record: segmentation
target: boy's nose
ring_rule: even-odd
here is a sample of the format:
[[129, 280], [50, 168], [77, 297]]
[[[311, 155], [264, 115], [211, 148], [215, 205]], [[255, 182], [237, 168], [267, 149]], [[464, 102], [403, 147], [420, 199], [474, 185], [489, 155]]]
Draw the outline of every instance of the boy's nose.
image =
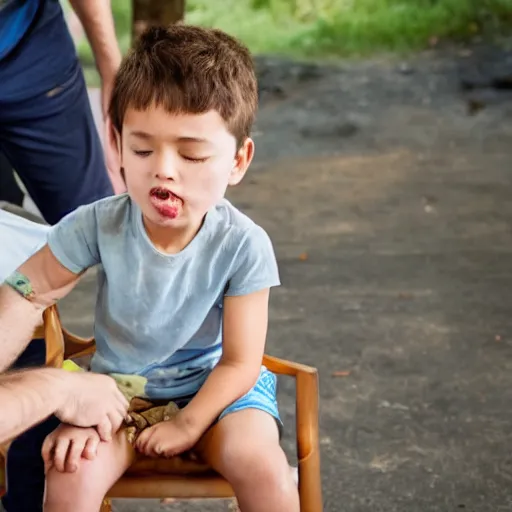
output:
[[170, 155], [162, 155], [162, 157], [158, 160], [156, 168], [156, 173], [157, 177], [163, 180], [176, 180], [177, 176], [176, 168], [176, 164], [173, 157]]

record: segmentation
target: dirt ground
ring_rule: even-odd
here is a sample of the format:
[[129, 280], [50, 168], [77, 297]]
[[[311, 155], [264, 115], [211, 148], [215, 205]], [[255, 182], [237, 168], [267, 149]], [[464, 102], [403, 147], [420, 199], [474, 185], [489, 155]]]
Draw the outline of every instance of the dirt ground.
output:
[[[461, 77], [478, 69], [482, 56], [497, 54], [485, 50], [419, 54], [407, 61], [384, 60], [323, 66], [294, 64], [276, 59], [258, 59], [263, 99], [255, 132], [257, 159], [244, 183], [230, 194], [232, 201], [270, 231], [279, 261], [283, 285], [273, 293], [268, 346], [269, 353], [319, 367], [321, 379], [320, 425], [325, 512], [455, 512], [498, 512], [511, 510], [512, 458], [509, 451], [512, 432], [512, 333], [509, 317], [512, 300], [512, 201], [512, 103], [506, 91], [478, 90], [469, 114], [466, 92], [460, 90]], [[91, 277], [63, 303], [67, 325], [84, 334], [92, 321], [93, 283]], [[183, 512], [227, 510], [227, 502], [180, 503], [163, 507], [155, 502], [118, 501], [115, 505], [117, 511], [174, 510]], [[293, 458], [294, 386], [286, 379], [281, 382], [280, 396], [283, 418], [288, 429], [282, 445]]]

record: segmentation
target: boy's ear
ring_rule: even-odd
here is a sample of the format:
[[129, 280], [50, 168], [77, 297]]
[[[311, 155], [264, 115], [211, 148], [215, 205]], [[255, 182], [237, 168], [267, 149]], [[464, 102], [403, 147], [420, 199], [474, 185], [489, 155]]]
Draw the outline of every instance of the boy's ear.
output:
[[115, 152], [119, 155], [121, 155], [121, 135], [118, 131], [114, 126], [109, 117], [107, 117], [106, 121], [107, 141], [110, 147], [111, 151]]
[[122, 164], [122, 142], [121, 135], [111, 121], [110, 117], [107, 116], [105, 126], [105, 147], [106, 161], [108, 172], [115, 194], [120, 194], [126, 192], [126, 185], [123, 173]]
[[121, 165], [121, 153], [121, 135], [114, 126], [109, 116], [107, 116], [105, 124], [105, 138], [104, 142], [107, 161], [107, 166], [112, 171], [117, 172]]
[[239, 184], [243, 178], [253, 158], [254, 154], [254, 141], [248, 137], [237, 152], [232, 170], [231, 171], [228, 184], [232, 186]]

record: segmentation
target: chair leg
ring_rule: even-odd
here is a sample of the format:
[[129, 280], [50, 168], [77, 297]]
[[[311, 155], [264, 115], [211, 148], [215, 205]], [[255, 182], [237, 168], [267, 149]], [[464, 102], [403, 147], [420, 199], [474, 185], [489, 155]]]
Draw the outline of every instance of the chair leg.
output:
[[102, 505], [100, 509], [100, 512], [112, 512], [112, 504], [110, 499], [106, 498], [105, 498], [102, 503]]
[[305, 460], [299, 461], [299, 485], [300, 507], [301, 512], [323, 512], [323, 506], [320, 467], [320, 455], [318, 450], [313, 450]]

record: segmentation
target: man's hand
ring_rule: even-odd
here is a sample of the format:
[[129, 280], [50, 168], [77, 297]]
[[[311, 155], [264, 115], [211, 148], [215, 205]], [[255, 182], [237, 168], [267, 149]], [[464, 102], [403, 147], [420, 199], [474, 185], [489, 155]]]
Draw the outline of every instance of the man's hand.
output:
[[140, 434], [136, 442], [136, 447], [139, 452], [151, 457], [172, 457], [180, 454], [192, 448], [199, 440], [201, 433], [194, 430], [182, 419], [183, 415], [179, 414], [172, 419], [158, 423], [147, 429]]
[[45, 438], [42, 449], [42, 456], [45, 467], [45, 473], [54, 467], [60, 472], [68, 472], [72, 473], [78, 470], [80, 459], [85, 458], [91, 460], [95, 458], [100, 440], [98, 433], [94, 428], [82, 428], [63, 424]]
[[82, 427], [96, 427], [102, 440], [109, 442], [112, 438], [112, 434], [118, 430], [127, 413], [128, 403], [112, 378], [107, 376], [90, 373], [80, 373], [70, 372], [65, 374], [63, 405], [57, 409], [55, 415], [63, 422]]

